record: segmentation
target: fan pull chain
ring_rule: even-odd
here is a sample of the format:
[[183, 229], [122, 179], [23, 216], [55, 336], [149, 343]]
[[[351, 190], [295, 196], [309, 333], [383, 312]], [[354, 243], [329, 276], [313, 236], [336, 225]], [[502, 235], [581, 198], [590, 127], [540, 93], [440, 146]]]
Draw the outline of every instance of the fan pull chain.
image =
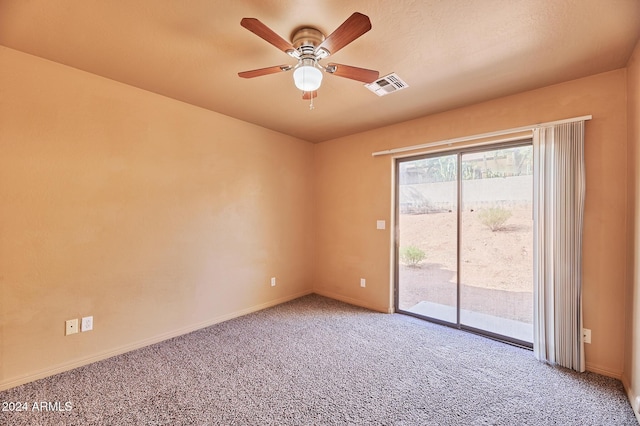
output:
[[314, 99], [313, 92], [310, 97], [310, 101], [309, 110], [313, 110], [314, 109], [314, 105], [313, 101]]

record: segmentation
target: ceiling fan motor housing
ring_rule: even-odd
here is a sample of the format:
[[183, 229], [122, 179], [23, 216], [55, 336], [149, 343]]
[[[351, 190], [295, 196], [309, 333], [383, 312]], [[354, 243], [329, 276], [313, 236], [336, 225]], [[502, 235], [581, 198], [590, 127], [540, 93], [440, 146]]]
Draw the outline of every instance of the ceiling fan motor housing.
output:
[[[293, 68], [297, 70], [303, 67], [319, 68], [323, 69], [317, 62], [325, 56], [317, 53], [316, 48], [324, 41], [325, 37], [323, 33], [317, 29], [310, 27], [302, 27], [294, 32], [292, 36], [292, 46], [296, 49], [292, 56], [298, 58], [298, 64]], [[316, 90], [320, 83], [322, 76], [314, 73], [314, 81], [317, 81], [312, 90]], [[296, 82], [301, 79], [302, 72], [298, 70], [297, 77], [293, 76]], [[295, 83], [300, 88], [301, 83]]]
[[313, 49], [319, 45], [324, 41], [325, 37], [323, 33], [315, 28], [306, 27], [296, 30], [292, 37], [292, 43], [294, 48], [298, 49], [302, 47], [309, 46]]

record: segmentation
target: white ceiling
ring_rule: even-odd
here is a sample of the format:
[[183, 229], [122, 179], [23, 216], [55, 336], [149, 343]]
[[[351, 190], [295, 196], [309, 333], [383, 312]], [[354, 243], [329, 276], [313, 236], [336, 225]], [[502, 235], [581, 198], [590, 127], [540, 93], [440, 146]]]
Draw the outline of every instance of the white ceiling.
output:
[[[624, 67], [640, 35], [640, 0], [313, 0], [0, 0], [0, 44], [313, 142], [318, 142], [474, 103]], [[313, 111], [293, 84], [291, 71], [245, 80], [236, 75], [240, 71], [296, 62], [292, 58], [240, 26], [242, 17], [255, 17], [287, 40], [295, 29], [305, 24], [316, 27], [328, 35], [356, 10], [370, 17], [373, 29], [326, 60], [380, 71], [380, 76], [395, 72], [410, 85], [408, 89], [380, 98], [355, 81], [326, 74]]]

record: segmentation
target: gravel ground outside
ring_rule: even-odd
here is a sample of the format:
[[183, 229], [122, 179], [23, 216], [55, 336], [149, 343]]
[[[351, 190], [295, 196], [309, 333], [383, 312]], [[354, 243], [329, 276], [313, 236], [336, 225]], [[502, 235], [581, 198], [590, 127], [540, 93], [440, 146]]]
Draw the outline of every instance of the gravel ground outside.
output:
[[[460, 277], [461, 281], [461, 308], [525, 322], [531, 323], [533, 310], [533, 224], [531, 208], [520, 207], [511, 209], [512, 215], [501, 230], [492, 231], [480, 222], [478, 210], [462, 212], [462, 233]], [[454, 306], [456, 301], [456, 227], [456, 212], [436, 213], [400, 216], [400, 247], [415, 246], [424, 251], [427, 257], [415, 267], [400, 264], [399, 271], [400, 298], [399, 303], [401, 309], [408, 309], [421, 301], [428, 301]]]

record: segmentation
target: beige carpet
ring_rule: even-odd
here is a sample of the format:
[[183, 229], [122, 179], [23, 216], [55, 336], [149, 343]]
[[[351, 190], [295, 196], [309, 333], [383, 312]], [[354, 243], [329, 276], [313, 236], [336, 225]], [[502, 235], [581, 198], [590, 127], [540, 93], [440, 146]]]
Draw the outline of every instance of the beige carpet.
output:
[[[23, 412], [0, 411], [0, 424], [9, 425], [638, 425], [619, 381], [588, 373], [580, 374], [542, 364], [534, 359], [532, 352], [452, 329], [428, 323], [406, 316], [375, 313], [318, 296], [312, 295], [263, 311], [217, 325], [155, 345], [0, 393], [1, 402], [27, 402], [29, 409]], [[40, 401], [58, 403], [61, 408], [72, 407], [67, 411], [33, 411], [32, 404]]]

